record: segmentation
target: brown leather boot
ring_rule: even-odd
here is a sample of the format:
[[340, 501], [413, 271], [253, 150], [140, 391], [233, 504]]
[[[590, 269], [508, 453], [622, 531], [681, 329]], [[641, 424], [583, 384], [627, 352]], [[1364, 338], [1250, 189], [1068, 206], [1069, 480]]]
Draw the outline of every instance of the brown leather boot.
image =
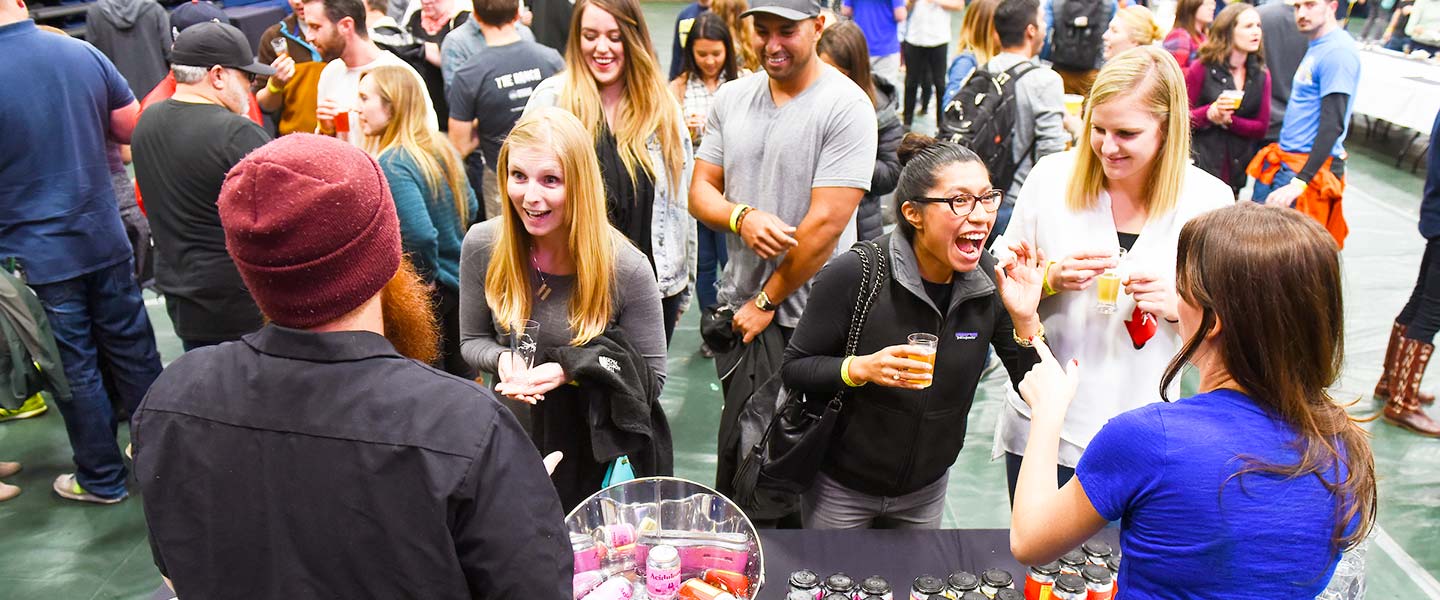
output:
[[1417, 394], [1426, 367], [1434, 350], [1434, 345], [1402, 337], [1397, 349], [1396, 358], [1396, 369], [1391, 383], [1393, 392], [1386, 405], [1383, 413], [1384, 419], [1392, 424], [1429, 437], [1440, 437], [1440, 423], [1436, 423], [1422, 408]]
[[[1396, 361], [1397, 349], [1406, 332], [1408, 327], [1395, 321], [1393, 324], [1384, 359], [1382, 375], [1374, 390], [1373, 395], [1377, 400], [1388, 401], [1392, 393], [1392, 387], [1396, 374]], [[1434, 404], [1436, 397], [1432, 394], [1420, 392], [1418, 396], [1420, 403], [1427, 406]]]

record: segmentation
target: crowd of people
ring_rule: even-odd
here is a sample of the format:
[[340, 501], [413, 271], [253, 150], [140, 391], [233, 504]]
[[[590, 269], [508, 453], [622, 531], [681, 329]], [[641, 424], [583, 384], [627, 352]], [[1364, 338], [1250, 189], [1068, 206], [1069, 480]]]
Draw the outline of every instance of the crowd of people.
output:
[[[43, 325], [16, 380], [29, 386], [18, 405], [0, 404], [0, 421], [44, 413], [44, 389], [64, 418], [76, 469], [53, 479], [53, 492], [66, 500], [115, 505], [140, 485], [154, 563], [179, 597], [282, 597], [569, 598], [572, 562], [564, 516], [628, 465], [637, 477], [673, 475], [673, 438], [661, 399], [675, 327], [693, 304], [723, 394], [714, 488], [732, 494], [746, 453], [736, 422], [749, 403], [775, 403], [776, 380], [797, 397], [845, 399], [832, 438], [793, 514], [755, 520], [764, 527], [937, 529], [981, 380], [995, 363], [1008, 373], [991, 458], [1004, 461], [1012, 510], [1011, 552], [1024, 564], [1043, 564], [1119, 520], [1127, 597], [1160, 597], [1177, 586], [1196, 597], [1312, 597], [1324, 589], [1343, 551], [1364, 540], [1376, 519], [1375, 471], [1367, 434], [1329, 394], [1345, 355], [1339, 252], [1345, 241], [1346, 146], [1361, 57], [1332, 0], [1180, 1], [1168, 34], [1143, 2], [1046, 0], [699, 0], [679, 13], [667, 70], [639, 0], [472, 1], [301, 0], [253, 46], [213, 3], [193, 0], [168, 14], [151, 0], [100, 0], [94, 9], [89, 42], [34, 25], [24, 0], [0, 0], [0, 45], [18, 58], [0, 64], [0, 86], [34, 92], [0, 96], [0, 284], [30, 290]], [[1440, 438], [1420, 385], [1440, 322], [1440, 246], [1430, 243], [1413, 297], [1396, 321], [1378, 388], [1385, 422]], [[1371, 0], [1388, 42], [1433, 52], [1440, 7]], [[158, 291], [185, 353], [163, 368], [141, 289]], [[1440, 152], [1432, 151], [1420, 230], [1440, 240]], [[1179, 399], [1179, 373], [1188, 365], [1200, 374], [1197, 394]], [[948, 15], [964, 12], [952, 63]], [[133, 448], [120, 449], [116, 432], [128, 419]], [[914, 117], [929, 113], [936, 132], [922, 135]], [[0, 482], [0, 501], [20, 490]]]

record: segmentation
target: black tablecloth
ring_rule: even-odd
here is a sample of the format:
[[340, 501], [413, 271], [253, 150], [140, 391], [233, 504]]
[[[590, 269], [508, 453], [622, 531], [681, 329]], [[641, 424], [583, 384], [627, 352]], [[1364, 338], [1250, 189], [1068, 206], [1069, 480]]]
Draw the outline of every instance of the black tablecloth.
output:
[[[998, 568], [1010, 572], [1017, 582], [1016, 589], [1023, 589], [1024, 570], [1009, 553], [1009, 531], [1001, 529], [965, 529], [961, 530], [860, 530], [838, 531], [816, 530], [762, 530], [760, 534], [765, 560], [765, 585], [757, 600], [785, 600], [789, 573], [808, 568], [823, 577], [836, 572], [844, 572], [858, 582], [869, 576], [878, 575], [892, 583], [895, 598], [907, 598], [913, 579], [926, 573], [942, 578], [952, 572], [962, 570], [978, 575], [985, 569]], [[1104, 529], [1096, 538], [1118, 547], [1118, 528]]]

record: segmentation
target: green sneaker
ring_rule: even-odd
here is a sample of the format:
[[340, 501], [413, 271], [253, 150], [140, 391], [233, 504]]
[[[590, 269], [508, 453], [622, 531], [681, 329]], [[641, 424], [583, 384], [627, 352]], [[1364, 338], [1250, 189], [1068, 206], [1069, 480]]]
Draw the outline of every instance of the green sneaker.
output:
[[48, 410], [48, 406], [41, 394], [36, 394], [25, 401], [22, 406], [14, 410], [0, 409], [0, 422], [2, 422], [25, 419], [35, 417], [44, 413]]
[[128, 493], [123, 493], [119, 496], [114, 498], [105, 498], [97, 496], [85, 490], [78, 482], [73, 474], [64, 474], [57, 477], [53, 482], [52, 489], [61, 497], [72, 500], [107, 505], [119, 503], [128, 497]]

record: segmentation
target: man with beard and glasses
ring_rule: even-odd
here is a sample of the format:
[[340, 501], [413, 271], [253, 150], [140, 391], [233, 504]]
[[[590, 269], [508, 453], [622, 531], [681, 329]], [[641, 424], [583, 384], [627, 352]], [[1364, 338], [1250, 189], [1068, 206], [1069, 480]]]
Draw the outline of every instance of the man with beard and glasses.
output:
[[[305, 0], [303, 13], [308, 38], [327, 63], [319, 75], [316, 111], [317, 133], [345, 140], [357, 146], [363, 146], [365, 137], [359, 126], [358, 116], [359, 98], [359, 82], [362, 76], [375, 68], [386, 65], [401, 66], [414, 74], [422, 89], [427, 89], [423, 78], [407, 62], [390, 52], [382, 49], [370, 39], [365, 4], [360, 0]], [[438, 129], [438, 121], [428, 90], [425, 99], [430, 126]]]
[[244, 116], [248, 110], [250, 77], [272, 75], [276, 70], [255, 61], [243, 32], [230, 25], [207, 21], [184, 30], [176, 39], [172, 55], [176, 89], [174, 96], [147, 109], [139, 120], [132, 141], [136, 177], [146, 205], [156, 252], [156, 285], [165, 297], [167, 311], [185, 350], [235, 340], [262, 327], [262, 317], [228, 255], [216, 205], [226, 173], [247, 154], [271, 140], [268, 133]]
[[1255, 157], [1247, 170], [1249, 175], [1256, 178], [1252, 196], [1253, 201], [1273, 206], [1292, 207], [1314, 218], [1328, 230], [1342, 248], [1348, 229], [1342, 210], [1346, 153], [1344, 146], [1360, 76], [1361, 61], [1355, 39], [1336, 21], [1336, 0], [1293, 0], [1294, 18], [1299, 32], [1309, 39], [1309, 46], [1295, 73], [1278, 140], [1262, 149]]
[[[757, 0], [743, 16], [752, 16], [764, 73], [730, 82], [717, 90], [696, 158], [689, 207], [692, 215], [714, 230], [731, 232], [726, 241], [730, 261], [717, 288], [722, 312], [731, 311], [735, 341], [706, 339], [717, 352], [717, 372], [725, 375], [758, 337], [768, 330], [779, 333], [766, 336], [762, 346], [783, 348], [803, 312], [813, 277], [832, 256], [849, 248], [856, 239], [855, 212], [870, 183], [877, 150], [877, 115], [869, 97], [845, 75], [819, 60], [815, 47], [823, 27], [819, 0]], [[722, 378], [726, 391], [717, 480], [722, 492], [728, 490], [736, 456], [729, 437], [743, 392], [731, 385], [738, 377]], [[765, 373], [779, 368], [779, 351], [767, 352], [764, 360], [744, 361], [763, 382]]]
[[438, 351], [438, 334], [426, 287], [402, 256], [400, 228], [394, 203], [378, 163], [362, 151], [331, 138], [296, 133], [276, 140], [245, 157], [227, 176], [218, 204], [229, 253], [269, 324], [240, 341], [186, 353], [170, 365], [150, 390], [133, 420], [136, 474], [144, 489], [144, 508], [155, 563], [180, 598], [274, 598], [307, 596], [451, 599], [483, 598], [569, 600], [573, 559], [556, 491], [535, 448], [515, 419], [485, 387], [427, 366]]

